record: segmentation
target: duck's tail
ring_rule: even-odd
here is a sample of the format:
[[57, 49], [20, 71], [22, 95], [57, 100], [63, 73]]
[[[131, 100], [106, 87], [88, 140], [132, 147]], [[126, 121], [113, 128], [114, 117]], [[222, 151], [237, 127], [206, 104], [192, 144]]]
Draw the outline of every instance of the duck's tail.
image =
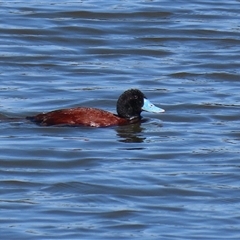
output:
[[32, 122], [36, 121], [35, 120], [35, 117], [33, 116], [27, 116], [26, 119]]

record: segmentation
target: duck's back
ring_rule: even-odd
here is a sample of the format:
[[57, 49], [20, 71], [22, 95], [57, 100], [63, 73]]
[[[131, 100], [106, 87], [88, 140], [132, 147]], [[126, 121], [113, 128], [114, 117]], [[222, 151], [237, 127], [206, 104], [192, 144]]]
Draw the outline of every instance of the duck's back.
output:
[[119, 117], [109, 112], [100, 109], [92, 108], [81, 107], [77, 108], [74, 108], [57, 110], [46, 113], [39, 114], [35, 116], [31, 117], [26, 117], [29, 119], [43, 126], [60, 125], [68, 125], [75, 126], [79, 125], [97, 127], [103, 127], [115, 125], [123, 125], [128, 123], [128, 120]]

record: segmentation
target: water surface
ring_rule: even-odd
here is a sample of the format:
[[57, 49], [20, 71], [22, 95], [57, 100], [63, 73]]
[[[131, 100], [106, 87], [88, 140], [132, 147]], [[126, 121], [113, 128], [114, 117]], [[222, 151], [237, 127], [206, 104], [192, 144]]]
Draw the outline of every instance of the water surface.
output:
[[[27, 2], [21, 1], [5, 1], [0, 4], [0, 78], [1, 82], [0, 91], [0, 236], [5, 239], [234, 239], [240, 239], [239, 188], [239, 154], [240, 144], [239, 117], [240, 99], [239, 64], [240, 46], [239, 1], [196, 1], [103, 1], [35, 1]], [[166, 110], [164, 114], [143, 113], [144, 121], [140, 124], [110, 128], [66, 127], [40, 127], [26, 120], [26, 116], [56, 109], [80, 106], [98, 107], [115, 113], [116, 98], [128, 88], [140, 88], [152, 102]]]

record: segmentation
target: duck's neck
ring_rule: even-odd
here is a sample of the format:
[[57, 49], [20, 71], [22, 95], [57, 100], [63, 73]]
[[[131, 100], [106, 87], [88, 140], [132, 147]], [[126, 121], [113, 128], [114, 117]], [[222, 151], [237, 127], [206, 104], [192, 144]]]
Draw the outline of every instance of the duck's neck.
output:
[[130, 123], [135, 123], [140, 121], [142, 117], [140, 116], [135, 116], [128, 118], [128, 119]]

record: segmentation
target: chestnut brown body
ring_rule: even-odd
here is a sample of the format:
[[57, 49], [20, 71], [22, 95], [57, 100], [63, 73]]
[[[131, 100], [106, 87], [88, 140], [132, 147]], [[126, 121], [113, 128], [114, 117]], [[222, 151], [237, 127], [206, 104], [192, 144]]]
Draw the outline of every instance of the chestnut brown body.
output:
[[123, 125], [128, 124], [131, 122], [125, 118], [121, 118], [109, 112], [100, 109], [83, 107], [78, 107], [80, 108], [74, 108], [57, 110], [46, 113], [39, 114], [33, 117], [29, 117], [27, 118], [31, 120], [42, 126], [61, 125], [70, 125], [75, 126], [79, 125], [95, 127], [104, 127], [116, 125]]

